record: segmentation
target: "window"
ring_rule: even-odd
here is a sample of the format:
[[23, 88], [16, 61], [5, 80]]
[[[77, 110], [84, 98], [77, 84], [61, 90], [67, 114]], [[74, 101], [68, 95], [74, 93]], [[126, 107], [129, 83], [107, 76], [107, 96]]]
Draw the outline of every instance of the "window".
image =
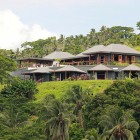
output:
[[135, 62], [135, 56], [132, 56], [132, 62]]
[[122, 60], [122, 55], [119, 55], [119, 60]]

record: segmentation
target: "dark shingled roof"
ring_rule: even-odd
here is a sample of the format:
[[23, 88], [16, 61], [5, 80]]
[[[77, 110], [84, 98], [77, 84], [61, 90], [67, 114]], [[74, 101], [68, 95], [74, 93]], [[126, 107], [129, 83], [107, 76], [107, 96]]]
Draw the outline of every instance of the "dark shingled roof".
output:
[[76, 55], [75, 58], [78, 58], [89, 57], [89, 55], [82, 54], [85, 52], [83, 52], [81, 53]]
[[81, 70], [86, 72], [87, 73], [89, 69], [93, 68], [95, 66], [91, 65], [76, 65], [73, 67], [75, 67]]
[[140, 67], [137, 66], [133, 64], [132, 64], [128, 66], [121, 70], [124, 71], [140, 71]]
[[100, 50], [101, 50], [106, 47], [103, 45], [96, 45], [98, 46], [94, 46], [83, 52], [81, 53], [86, 54], [88, 54], [100, 52]]
[[50, 69], [47, 67], [40, 67], [35, 70], [31, 72], [33, 73], [50, 73], [51, 69]]
[[40, 67], [36, 68], [36, 70], [30, 70], [29, 72], [29, 70], [25, 72], [21, 73], [23, 74], [27, 74], [25, 75], [36, 73], [50, 73], [51, 69], [50, 69], [47, 67]]
[[109, 67], [111, 70], [112, 68], [112, 71], [120, 72], [120, 71], [126, 67], [127, 66], [121, 66], [111, 65], [106, 66]]
[[100, 50], [100, 52], [111, 53], [119, 53], [132, 54], [136, 54], [140, 55], [140, 52], [139, 52], [132, 48], [125, 45], [119, 44], [111, 44], [107, 46]]
[[71, 58], [75, 56], [67, 52], [56, 51], [54, 52], [53, 52], [50, 54], [42, 58], [49, 59], [53, 59], [51, 60], [60, 59]]
[[79, 69], [75, 67], [70, 65], [67, 65], [63, 67], [52, 72], [73, 72], [86, 73], [86, 72]]
[[102, 64], [100, 64], [88, 70], [91, 71], [111, 71], [113, 70], [108, 67]]
[[46, 61], [44, 60], [53, 61], [50, 59], [42, 58], [34, 57], [31, 57], [27, 58], [21, 58], [17, 59], [17, 61], [24, 60], [43, 60]]

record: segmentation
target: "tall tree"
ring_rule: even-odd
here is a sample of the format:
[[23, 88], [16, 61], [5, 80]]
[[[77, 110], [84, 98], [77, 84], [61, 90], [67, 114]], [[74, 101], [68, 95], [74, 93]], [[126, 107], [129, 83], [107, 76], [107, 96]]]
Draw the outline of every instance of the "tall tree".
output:
[[137, 25], [136, 23], [138, 29], [140, 30], [140, 21], [138, 23], [137, 21]]
[[3, 81], [8, 79], [10, 77], [9, 72], [14, 71], [16, 68], [16, 62], [12, 59], [8, 57], [3, 55], [0, 53], [0, 82], [4, 82]]
[[134, 136], [133, 132], [134, 133], [138, 130], [139, 126], [139, 124], [134, 120], [133, 116], [133, 112], [132, 110], [124, 111], [119, 108], [120, 107], [115, 107], [115, 108], [111, 106], [111, 107], [108, 108], [106, 114], [101, 117], [101, 120], [99, 124], [102, 128], [104, 128], [103, 132], [102, 137], [107, 139], [110, 140], [134, 140]]
[[70, 123], [71, 115], [68, 111], [65, 105], [60, 101], [59, 101], [53, 97], [51, 97], [50, 99], [49, 97], [49, 102], [45, 105], [43, 111], [45, 108], [46, 112], [46, 113], [44, 117], [43, 118], [47, 119], [46, 124], [46, 131], [47, 139], [50, 140], [69, 140], [69, 127]]
[[71, 105], [73, 106], [73, 113], [77, 116], [77, 120], [82, 128], [83, 127], [84, 127], [83, 113], [82, 109], [84, 102], [84, 98], [83, 94], [82, 87], [81, 87], [78, 85], [74, 85], [72, 88], [67, 91], [68, 98], [67, 96], [66, 102], [67, 102]]

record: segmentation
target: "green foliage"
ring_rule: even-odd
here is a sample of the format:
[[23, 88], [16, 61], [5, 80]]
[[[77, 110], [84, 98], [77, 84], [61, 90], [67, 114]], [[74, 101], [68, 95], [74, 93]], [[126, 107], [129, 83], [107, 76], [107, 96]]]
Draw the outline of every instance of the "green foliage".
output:
[[4, 94], [6, 96], [16, 96], [16, 97], [18, 96], [25, 97], [29, 99], [33, 99], [34, 94], [37, 93], [36, 83], [34, 81], [30, 80], [25, 80], [15, 79], [15, 80], [11, 82], [11, 83], [7, 85], [2, 89], [1, 94]]
[[85, 137], [84, 139], [81, 140], [101, 140], [101, 136], [99, 135], [97, 130], [94, 128], [92, 129], [91, 129], [87, 131], [86, 130]]
[[136, 23], [138, 29], [140, 30], [140, 21], [138, 23], [137, 21], [137, 25]]
[[[108, 45], [113, 43], [118, 44], [123, 44], [127, 45], [131, 47], [140, 46], [140, 35], [134, 32], [134, 29], [131, 27], [120, 26], [116, 26], [110, 27], [102, 26], [100, 30], [100, 31], [97, 32], [95, 29], [91, 29], [87, 35], [81, 35], [83, 34], [73, 36], [73, 35], [66, 37], [64, 35], [60, 35], [60, 37], [58, 38], [54, 37], [50, 37], [45, 39], [41, 39], [31, 42], [25, 42], [20, 46], [25, 49], [21, 50], [20, 52], [18, 48], [16, 51], [10, 50], [4, 50], [0, 49], [1, 53], [9, 58], [13, 58], [13, 59], [17, 58], [34, 57], [42, 57], [47, 55], [54, 51], [58, 50], [59, 51], [65, 51], [69, 52], [73, 54], [77, 54], [93, 46], [101, 44], [104, 45]], [[136, 25], [139, 30], [140, 28], [140, 22], [137, 22]]]
[[[47, 140], [57, 139], [60, 140], [66, 139], [64, 140], [69, 140], [69, 129], [70, 121], [72, 118], [72, 116], [66, 107], [65, 104], [64, 104], [60, 101], [54, 98], [56, 97], [52, 96], [48, 96], [46, 99], [46, 103], [47, 104], [43, 103], [44, 107], [43, 108], [43, 113], [41, 114], [44, 114], [43, 119], [47, 120], [46, 123], [46, 130]], [[45, 110], [45, 115], [44, 113]]]
[[16, 69], [16, 63], [13, 59], [9, 58], [1, 53], [0, 54], [0, 83], [5, 82], [6, 79], [7, 81], [10, 77], [12, 79], [9, 73], [10, 72]]
[[[91, 112], [88, 114], [85, 113], [86, 128], [91, 128], [94, 126], [95, 128], [99, 128], [100, 116], [104, 115], [108, 112], [110, 111], [111, 116], [111, 117], [109, 120], [108, 125], [111, 123], [111, 118], [113, 117], [113, 113], [111, 111], [113, 108], [112, 109], [108, 106], [115, 106], [116, 109], [119, 108], [117, 114], [116, 112], [115, 118], [117, 118], [117, 115], [120, 115], [121, 117], [122, 113], [120, 112], [126, 112], [126, 110], [132, 110], [133, 108], [134, 112], [133, 117], [135, 117], [135, 120], [139, 123], [140, 123], [139, 116], [138, 108], [140, 108], [137, 105], [140, 100], [139, 88], [140, 86], [140, 81], [136, 80], [128, 80], [130, 79], [123, 81], [117, 81], [113, 83], [110, 87], [105, 90], [105, 94], [101, 95], [100, 94], [96, 95], [94, 99], [86, 106], [85, 112]], [[139, 139], [136, 133], [134, 132], [135, 139]], [[107, 125], [104, 124], [104, 127], [106, 127]], [[139, 131], [138, 129], [138, 133], [139, 135]], [[137, 107], [137, 111], [136, 109]], [[113, 126], [112, 127], [113, 129]]]
[[[93, 46], [101, 44], [106, 45], [108, 45], [112, 43], [119, 44], [125, 44], [131, 47], [138, 46], [140, 45], [139, 33], [137, 35], [132, 27], [118, 26], [109, 27], [103, 26], [102, 26], [100, 30], [101, 31], [96, 32], [95, 29], [91, 29], [91, 31], [86, 35], [81, 35], [83, 34], [73, 36], [73, 35], [67, 36], [69, 37], [64, 37], [64, 35], [59, 35], [61, 36], [57, 39], [56, 37], [50, 37], [46, 39], [41, 39], [31, 42], [26, 42], [21, 45], [24, 49], [19, 55], [19, 53], [18, 49], [15, 53], [17, 57], [42, 57], [52, 52], [57, 50], [61, 51], [65, 51], [69, 52], [73, 54], [77, 54]], [[140, 22], [137, 22], [137, 26], [139, 30], [140, 25], [139, 27]]]
[[70, 127], [70, 132], [69, 130], [70, 136], [70, 140], [82, 140], [80, 139], [84, 138], [85, 132], [83, 128], [81, 128], [79, 124], [75, 123], [73, 123]]
[[[126, 140], [140, 140], [140, 131], [139, 127], [140, 121], [140, 92], [140, 81], [127, 79], [128, 80], [120, 81], [76, 81], [50, 82], [38, 84], [39, 93], [35, 94], [36, 99], [34, 100], [29, 99], [25, 96], [26, 94], [26, 90], [21, 91], [23, 94], [16, 94], [19, 92], [10, 92], [6, 89], [8, 96], [4, 93], [0, 95], [0, 139], [5, 140], [44, 140], [49, 139], [53, 140], [56, 139], [60, 140], [64, 139], [71, 140], [106, 140], [113, 139], [118, 140], [121, 134], [121, 139], [123, 139], [125, 135]], [[83, 125], [80, 124], [82, 119]]]
[[139, 124], [134, 120], [133, 116], [133, 112], [134, 111], [130, 110], [125, 111], [123, 110], [119, 107], [115, 106], [116, 107], [112, 106], [108, 106], [110, 107], [106, 108], [106, 112], [105, 115], [101, 116], [101, 122], [100, 120], [99, 125], [103, 127], [104, 128], [103, 132], [102, 137], [109, 138], [109, 139], [114, 138], [116, 140], [120, 139], [124, 139], [126, 138], [131, 140], [135, 139], [134, 138], [133, 134], [137, 134], [136, 133], [139, 127]]

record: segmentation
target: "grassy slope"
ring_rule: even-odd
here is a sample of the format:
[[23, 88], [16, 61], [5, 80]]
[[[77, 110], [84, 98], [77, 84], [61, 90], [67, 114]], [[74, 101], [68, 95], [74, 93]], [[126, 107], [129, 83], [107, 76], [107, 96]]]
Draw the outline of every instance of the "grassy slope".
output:
[[[59, 98], [63, 96], [64, 96], [64, 95], [68, 88], [72, 86], [73, 85], [78, 85], [82, 86], [83, 89], [90, 88], [92, 91], [94, 95], [98, 93], [102, 92], [109, 86], [114, 82], [111, 80], [85, 80], [87, 81], [82, 80], [80, 81], [63, 81], [53, 82], [49, 82], [39, 83], [38, 86], [39, 92], [36, 94], [35, 95], [36, 101], [34, 102], [38, 102], [40, 101], [48, 94], [53, 94], [57, 97], [55, 98]], [[2, 84], [1, 86], [0, 84], [0, 91], [3, 87]]]
[[114, 82], [111, 80], [85, 80], [87, 81], [81, 80], [83, 81], [67, 81], [51, 82], [47, 82], [38, 84], [38, 87], [39, 91], [35, 96], [37, 100], [36, 100], [37, 102], [42, 100], [47, 94], [55, 94], [56, 97], [59, 98], [64, 95], [67, 89], [73, 85], [79, 85], [83, 87], [83, 89], [90, 88], [91, 88], [91, 91], [92, 89], [94, 96], [97, 93], [102, 92], [104, 90]]

